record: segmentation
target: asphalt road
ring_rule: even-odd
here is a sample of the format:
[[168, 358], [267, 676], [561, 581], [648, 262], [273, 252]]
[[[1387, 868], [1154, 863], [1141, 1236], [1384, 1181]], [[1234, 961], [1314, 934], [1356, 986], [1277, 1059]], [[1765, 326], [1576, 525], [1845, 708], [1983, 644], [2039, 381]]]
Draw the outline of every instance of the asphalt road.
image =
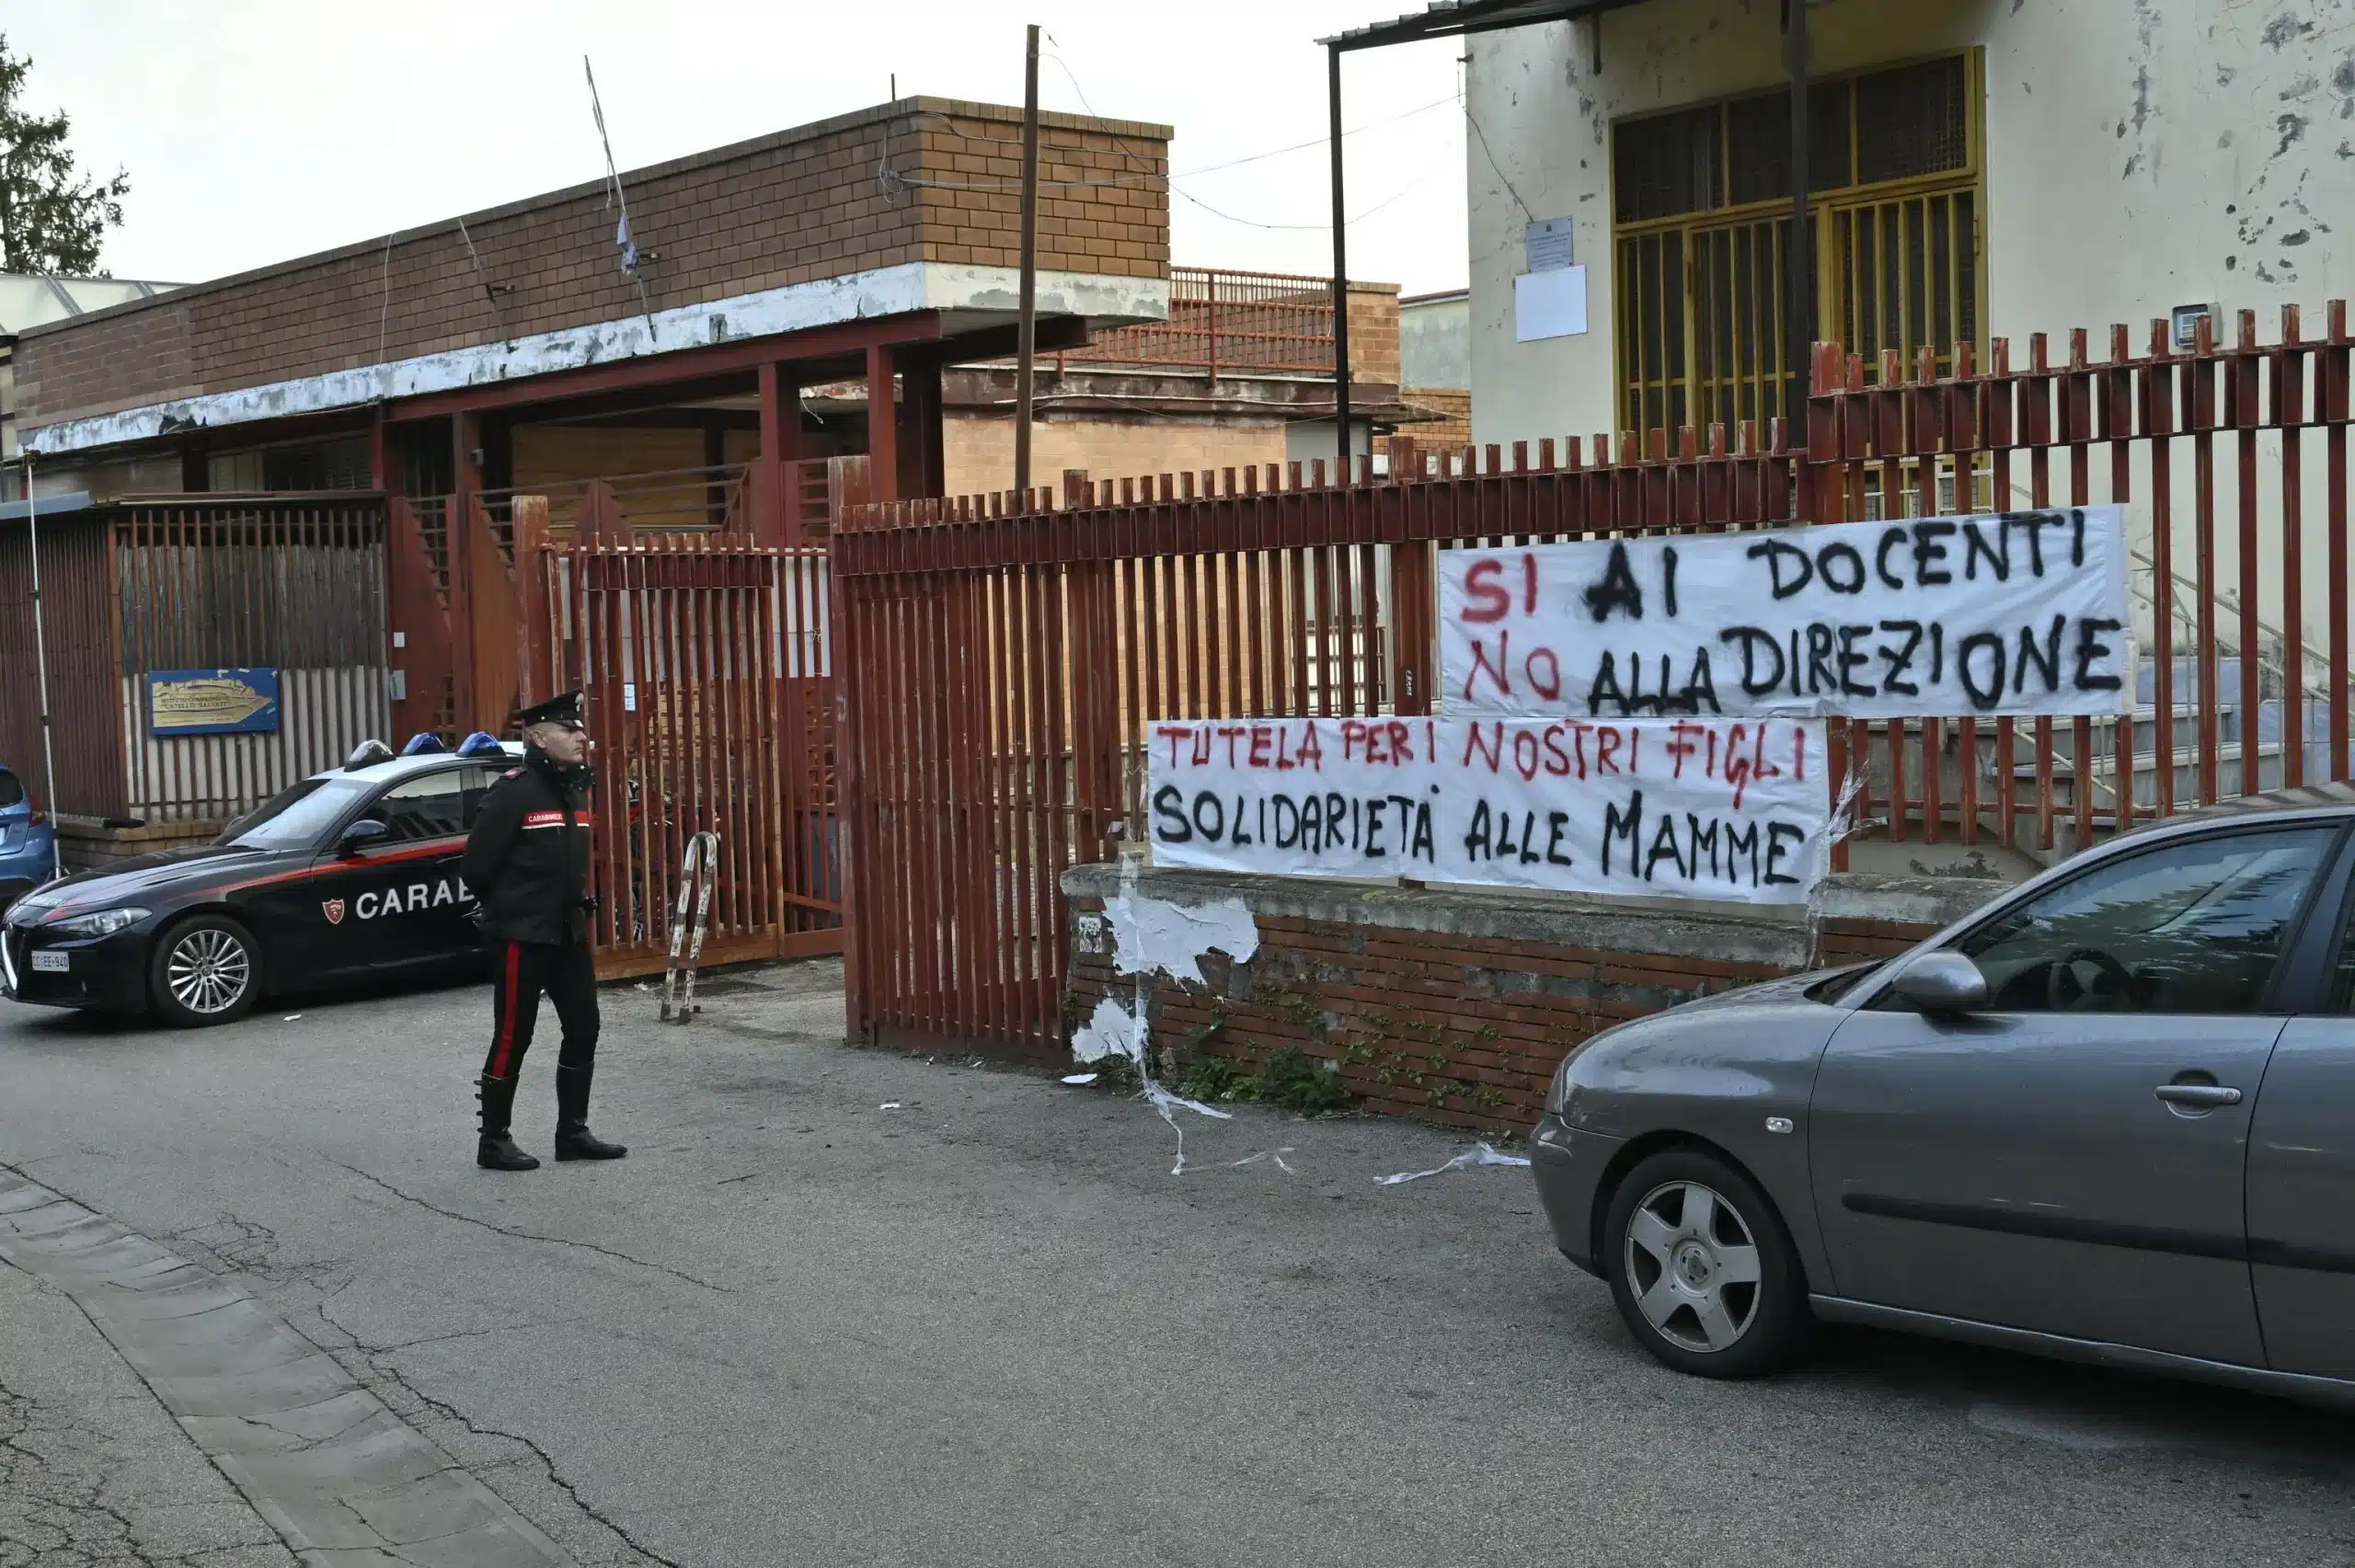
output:
[[[1752, 1385], [1710, 1385], [1656, 1368], [1620, 1329], [1604, 1290], [1550, 1252], [1524, 1172], [1487, 1167], [1383, 1188], [1379, 1174], [1435, 1165], [1465, 1145], [1438, 1132], [1359, 1118], [1309, 1124], [1245, 1106], [1231, 1124], [1187, 1123], [1187, 1173], [1172, 1176], [1173, 1134], [1143, 1105], [1029, 1074], [844, 1047], [836, 973], [810, 965], [716, 993], [693, 1028], [658, 1026], [650, 994], [609, 990], [595, 1127], [634, 1146], [626, 1162], [500, 1176], [472, 1167], [470, 1115], [488, 1000], [467, 991], [308, 1005], [211, 1032], [176, 1034], [17, 1009], [0, 1011], [0, 1163], [244, 1286], [582, 1564], [1712, 1564], [2355, 1563], [2355, 1423], [2284, 1403], [1868, 1333], [1841, 1333], [1805, 1371]], [[252, 1565], [292, 1561], [70, 1303], [35, 1277], [0, 1268], [0, 1562]], [[518, 1132], [545, 1155], [552, 1117], [553, 1019], [527, 1070]]]

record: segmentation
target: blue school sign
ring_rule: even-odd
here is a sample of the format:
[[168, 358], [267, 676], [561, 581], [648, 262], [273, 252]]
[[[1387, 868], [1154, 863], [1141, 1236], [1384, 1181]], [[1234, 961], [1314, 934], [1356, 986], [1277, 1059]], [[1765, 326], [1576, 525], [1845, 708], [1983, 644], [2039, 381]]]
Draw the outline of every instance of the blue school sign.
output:
[[151, 734], [157, 738], [278, 732], [281, 723], [279, 672], [275, 668], [150, 671], [146, 678]]

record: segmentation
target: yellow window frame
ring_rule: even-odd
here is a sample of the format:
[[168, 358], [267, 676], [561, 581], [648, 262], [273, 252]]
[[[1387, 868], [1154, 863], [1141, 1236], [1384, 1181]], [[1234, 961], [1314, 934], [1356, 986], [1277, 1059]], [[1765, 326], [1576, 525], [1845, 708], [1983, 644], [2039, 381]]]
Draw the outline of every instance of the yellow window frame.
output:
[[[1760, 424], [1783, 412], [1793, 373], [1786, 350], [1788, 197], [1630, 223], [1617, 223], [1617, 134], [1645, 115], [1614, 121], [1612, 159], [1614, 358], [1618, 427], [1634, 430], [1756, 419]], [[1848, 166], [1855, 168], [1859, 139], [1857, 79], [1904, 66], [1960, 58], [1968, 156], [1960, 168], [1816, 192], [1809, 205], [1814, 261], [1816, 335], [1865, 356], [1867, 375], [1877, 378], [1881, 349], [1895, 346], [1908, 369], [1924, 341], [1937, 347], [1940, 370], [1950, 369], [1953, 341], [1986, 344], [1984, 51], [1974, 49], [1884, 63], [1817, 81], [1846, 83]], [[1719, 170], [1730, 168], [1730, 114], [1719, 114]], [[1678, 107], [1677, 114], [1758, 97], [1754, 92]], [[1908, 245], [1918, 234], [1924, 267], [1911, 268]]]

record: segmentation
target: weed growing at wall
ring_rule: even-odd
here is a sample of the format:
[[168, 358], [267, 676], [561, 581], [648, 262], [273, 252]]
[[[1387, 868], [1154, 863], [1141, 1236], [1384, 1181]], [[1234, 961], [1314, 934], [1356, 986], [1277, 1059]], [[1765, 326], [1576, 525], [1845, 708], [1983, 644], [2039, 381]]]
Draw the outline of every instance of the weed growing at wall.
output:
[[1344, 1063], [1367, 1069], [1373, 1081], [1389, 1088], [1401, 1085], [1422, 1095], [1430, 1106], [1441, 1107], [1455, 1098], [1494, 1112], [1508, 1104], [1499, 1088], [1464, 1074], [1455, 1059], [1463, 1050], [1486, 1048], [1501, 1036], [1488, 1024], [1467, 1032], [1419, 1019], [1402, 1019], [1387, 1012], [1373, 1013], [1365, 1021], [1374, 1026], [1372, 1035], [1350, 1042], [1341, 1053]]

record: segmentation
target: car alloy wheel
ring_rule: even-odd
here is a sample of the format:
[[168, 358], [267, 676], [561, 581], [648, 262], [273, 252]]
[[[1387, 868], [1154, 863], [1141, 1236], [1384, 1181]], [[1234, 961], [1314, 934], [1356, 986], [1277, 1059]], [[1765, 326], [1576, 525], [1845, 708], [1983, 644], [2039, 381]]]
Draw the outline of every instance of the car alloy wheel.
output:
[[165, 966], [165, 979], [173, 1000], [189, 1013], [201, 1018], [213, 1018], [229, 1012], [243, 1001], [253, 980], [253, 963], [250, 952], [236, 934], [219, 926], [201, 925], [189, 930], [175, 939]]
[[1682, 1179], [1657, 1185], [1637, 1203], [1626, 1228], [1624, 1267], [1635, 1305], [1653, 1330], [1671, 1344], [1694, 1353], [1719, 1353], [1731, 1349], [1752, 1329], [1761, 1301], [1762, 1265], [1758, 1244], [1737, 1208], [1721, 1195], [1698, 1182]]

